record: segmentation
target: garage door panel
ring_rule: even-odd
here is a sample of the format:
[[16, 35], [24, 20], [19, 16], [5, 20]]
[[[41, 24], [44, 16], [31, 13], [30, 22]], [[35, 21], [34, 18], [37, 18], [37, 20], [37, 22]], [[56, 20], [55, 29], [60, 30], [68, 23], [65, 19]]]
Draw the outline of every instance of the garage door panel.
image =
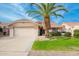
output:
[[37, 33], [35, 29], [33, 28], [15, 28], [15, 36], [20, 37], [27, 37], [31, 36], [29, 37], [36, 36], [35, 34]]

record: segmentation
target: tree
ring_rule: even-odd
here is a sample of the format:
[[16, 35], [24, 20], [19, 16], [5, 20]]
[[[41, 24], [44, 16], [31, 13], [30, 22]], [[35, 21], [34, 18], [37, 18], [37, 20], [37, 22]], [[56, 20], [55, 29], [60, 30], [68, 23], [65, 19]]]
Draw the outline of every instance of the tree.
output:
[[67, 11], [64, 7], [63, 5], [56, 5], [56, 3], [31, 3], [31, 6], [36, 7], [36, 9], [32, 9], [25, 12], [29, 14], [27, 15], [34, 16], [34, 18], [38, 16], [42, 16], [44, 19], [45, 31], [45, 35], [48, 36], [49, 31], [48, 31], [50, 28], [50, 16], [55, 16], [57, 19], [58, 16], [64, 18], [61, 14], [57, 13], [58, 11], [62, 11], [62, 10], [67, 12]]

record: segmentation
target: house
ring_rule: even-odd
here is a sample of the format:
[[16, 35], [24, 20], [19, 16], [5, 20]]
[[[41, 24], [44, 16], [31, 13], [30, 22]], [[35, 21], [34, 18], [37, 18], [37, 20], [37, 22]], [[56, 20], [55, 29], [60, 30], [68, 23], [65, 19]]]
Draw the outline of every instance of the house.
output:
[[74, 31], [74, 30], [79, 29], [79, 22], [64, 22], [62, 25], [62, 27], [65, 27], [65, 31], [67, 32], [71, 32], [73, 37]]
[[[56, 27], [58, 30], [62, 30], [62, 26], [58, 26], [54, 23], [56, 22], [50, 22], [50, 29], [54, 30]], [[44, 30], [45, 29], [44, 24], [44, 22], [35, 22], [39, 25], [38, 26], [40, 25], [43, 26]]]
[[[0, 22], [0, 37], [4, 36], [4, 35], [8, 36], [9, 35], [8, 28], [8, 23], [6, 23]], [[5, 31], [5, 29], [6, 29], [6, 30]], [[5, 33], [6, 33], [6, 34], [5, 35]]]
[[[11, 22], [8, 26], [10, 29], [10, 37], [15, 37], [13, 36], [18, 37], [23, 37], [24, 36], [25, 37], [35, 35], [37, 36], [38, 35], [40, 30], [39, 27], [40, 26], [44, 27], [43, 28], [44, 31], [45, 29], [44, 22], [40, 21], [36, 22], [32, 22], [31, 20], [25, 19], [19, 19], [21, 20], [17, 20], [12, 23]], [[56, 26], [56, 25], [53, 21], [52, 23], [51, 21], [50, 26], [53, 32], [56, 27], [60, 32], [62, 30], [62, 26]], [[44, 32], [43, 33], [44, 35]], [[22, 33], [23, 33], [23, 34], [22, 35]]]
[[31, 21], [27, 19], [19, 19], [21, 20], [16, 20], [16, 21], [8, 25], [10, 29], [10, 37], [28, 37], [31, 36], [29, 37], [33, 36], [37, 36], [38, 31], [37, 28], [37, 24], [32, 22], [33, 21]]
[[65, 22], [61, 25], [64, 26], [65, 26], [66, 30], [68, 31], [72, 29], [76, 30], [74, 29], [79, 29], [79, 22]]
[[1, 22], [0, 23], [0, 27], [2, 27], [3, 29], [3, 27], [8, 25], [8, 24]]

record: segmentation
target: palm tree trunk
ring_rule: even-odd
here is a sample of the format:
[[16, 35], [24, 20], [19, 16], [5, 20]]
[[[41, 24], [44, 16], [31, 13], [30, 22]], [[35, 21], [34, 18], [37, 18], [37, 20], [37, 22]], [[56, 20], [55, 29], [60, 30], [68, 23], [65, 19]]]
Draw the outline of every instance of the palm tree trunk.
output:
[[50, 17], [49, 16], [45, 16], [44, 18], [44, 22], [45, 32], [45, 36], [48, 37], [49, 35], [49, 31], [48, 31], [50, 28]]

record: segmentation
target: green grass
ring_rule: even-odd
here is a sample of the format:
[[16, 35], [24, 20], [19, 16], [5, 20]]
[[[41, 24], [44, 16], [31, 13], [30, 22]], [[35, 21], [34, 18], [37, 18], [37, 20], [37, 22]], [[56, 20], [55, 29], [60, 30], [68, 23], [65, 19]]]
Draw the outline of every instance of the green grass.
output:
[[32, 50], [50, 50], [61, 51], [65, 51], [78, 50], [79, 48], [79, 39], [77, 38], [72, 38], [62, 37], [58, 37], [53, 39], [58, 39], [56, 40], [48, 40], [38, 41], [38, 40], [34, 42], [33, 47], [32, 45]]

